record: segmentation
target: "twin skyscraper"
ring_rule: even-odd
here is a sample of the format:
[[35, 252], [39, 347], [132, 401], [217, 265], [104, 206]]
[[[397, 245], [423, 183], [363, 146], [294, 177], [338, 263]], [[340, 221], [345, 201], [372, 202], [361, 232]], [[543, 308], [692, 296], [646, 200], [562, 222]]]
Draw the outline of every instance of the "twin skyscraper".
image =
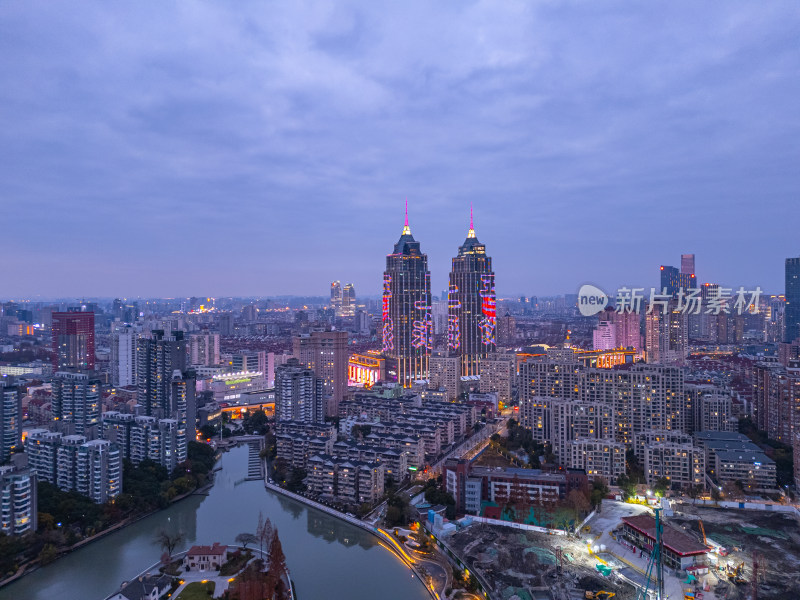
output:
[[[405, 224], [402, 233], [391, 254], [387, 255], [384, 276], [382, 302], [382, 337], [384, 354], [396, 361], [398, 383], [409, 388], [415, 381], [429, 379], [429, 361], [434, 339], [430, 275], [427, 258], [411, 233], [406, 206]], [[461, 358], [461, 376], [479, 375], [480, 360], [496, 350], [496, 310], [495, 279], [491, 258], [487, 256], [485, 247], [476, 237], [471, 214], [468, 235], [452, 261], [447, 298], [448, 312], [446, 345], [451, 355]]]

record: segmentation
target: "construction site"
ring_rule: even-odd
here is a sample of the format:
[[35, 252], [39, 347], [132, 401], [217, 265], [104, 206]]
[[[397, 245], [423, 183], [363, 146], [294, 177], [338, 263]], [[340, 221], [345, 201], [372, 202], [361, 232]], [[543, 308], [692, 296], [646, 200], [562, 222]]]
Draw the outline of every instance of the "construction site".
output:
[[448, 544], [472, 569], [479, 572], [495, 591], [492, 597], [510, 600], [516, 597], [520, 600], [582, 600], [588, 598], [624, 600], [635, 600], [636, 589], [620, 580], [606, 576], [596, 569], [597, 560], [588, 554], [586, 546], [578, 539], [520, 530], [509, 527], [476, 523], [449, 536]]
[[600, 512], [592, 517], [580, 530], [566, 536], [514, 527], [474, 522], [448, 536], [448, 545], [491, 585], [495, 596], [504, 600], [574, 600], [594, 598], [601, 600], [675, 599], [684, 600], [779, 600], [800, 598], [800, 578], [786, 575], [800, 572], [800, 531], [796, 517], [789, 514], [699, 507], [679, 503], [657, 513], [646, 506], [606, 500]]
[[800, 571], [800, 529], [797, 517], [787, 513], [764, 511], [725, 509], [693, 506], [689, 504], [676, 504], [670, 522], [706, 541], [712, 547], [719, 548], [719, 552], [709, 555], [714, 561], [716, 569], [713, 575], [718, 581], [716, 597], [725, 600], [778, 600], [800, 598], [800, 579], [796, 576]]

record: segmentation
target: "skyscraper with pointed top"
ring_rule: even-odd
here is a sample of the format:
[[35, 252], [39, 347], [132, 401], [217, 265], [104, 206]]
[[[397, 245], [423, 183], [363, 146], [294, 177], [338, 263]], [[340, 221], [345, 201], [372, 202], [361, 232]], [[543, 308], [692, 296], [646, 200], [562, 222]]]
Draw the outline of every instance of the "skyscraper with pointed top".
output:
[[449, 279], [448, 302], [448, 347], [451, 353], [461, 357], [461, 376], [480, 375], [480, 360], [496, 350], [496, 312], [495, 275], [493, 271], [491, 258], [487, 256], [485, 246], [476, 238], [471, 207], [470, 214], [470, 227], [466, 240], [459, 248], [457, 256], [452, 259], [452, 268]]
[[405, 222], [403, 231], [391, 254], [387, 255], [383, 286], [382, 307], [382, 336], [383, 352], [397, 363], [397, 382], [404, 387], [410, 387], [415, 380], [428, 379], [429, 359], [433, 344], [433, 323], [431, 309], [430, 273], [428, 269], [427, 255], [421, 252], [420, 245], [413, 237], [408, 222], [408, 209], [406, 201]]

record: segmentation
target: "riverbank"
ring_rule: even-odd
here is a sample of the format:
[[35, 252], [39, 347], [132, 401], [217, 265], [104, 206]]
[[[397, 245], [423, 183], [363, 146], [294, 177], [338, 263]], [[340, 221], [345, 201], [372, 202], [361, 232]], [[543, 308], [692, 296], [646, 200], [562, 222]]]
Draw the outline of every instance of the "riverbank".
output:
[[[149, 511], [135, 516], [129, 517], [77, 542], [71, 546], [60, 551], [52, 561], [42, 564], [38, 557], [20, 566], [15, 574], [0, 581], [0, 589], [24, 577], [33, 573], [43, 566], [49, 565], [89, 544], [132, 525], [144, 519], [168, 509], [183, 500], [195, 495], [205, 495], [214, 485], [215, 469], [209, 472], [208, 481], [204, 485], [172, 499], [167, 506]], [[215, 454], [215, 463], [219, 461], [222, 452]]]
[[383, 542], [382, 546], [397, 556], [414, 573], [433, 600], [440, 600], [440, 596], [425, 584], [425, 579], [414, 564], [414, 560], [390, 534], [372, 525], [303, 496], [286, 490], [265, 480], [264, 485], [267, 490], [280, 494], [346, 522], [367, 532]]

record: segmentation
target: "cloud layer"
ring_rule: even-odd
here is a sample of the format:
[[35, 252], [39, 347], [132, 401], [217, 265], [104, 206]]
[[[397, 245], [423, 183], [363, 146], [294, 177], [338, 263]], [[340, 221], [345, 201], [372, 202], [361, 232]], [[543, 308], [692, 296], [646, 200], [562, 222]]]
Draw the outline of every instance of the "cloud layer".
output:
[[379, 294], [383, 258], [401, 232], [403, 200], [409, 199], [412, 230], [429, 256], [435, 291], [445, 288], [449, 259], [465, 236], [470, 202], [475, 205], [477, 232], [494, 259], [500, 294], [572, 293], [585, 280], [607, 285], [656, 284], [658, 264], [679, 264], [680, 252], [696, 252], [699, 279], [783, 290], [783, 258], [797, 254], [800, 189], [800, 55], [797, 44], [800, 19], [795, 3], [728, 3], [416, 2], [235, 2], [81, 3], [7, 2], [0, 5], [0, 231], [1, 296], [56, 295], [324, 294], [331, 279], [353, 281], [359, 294]]

